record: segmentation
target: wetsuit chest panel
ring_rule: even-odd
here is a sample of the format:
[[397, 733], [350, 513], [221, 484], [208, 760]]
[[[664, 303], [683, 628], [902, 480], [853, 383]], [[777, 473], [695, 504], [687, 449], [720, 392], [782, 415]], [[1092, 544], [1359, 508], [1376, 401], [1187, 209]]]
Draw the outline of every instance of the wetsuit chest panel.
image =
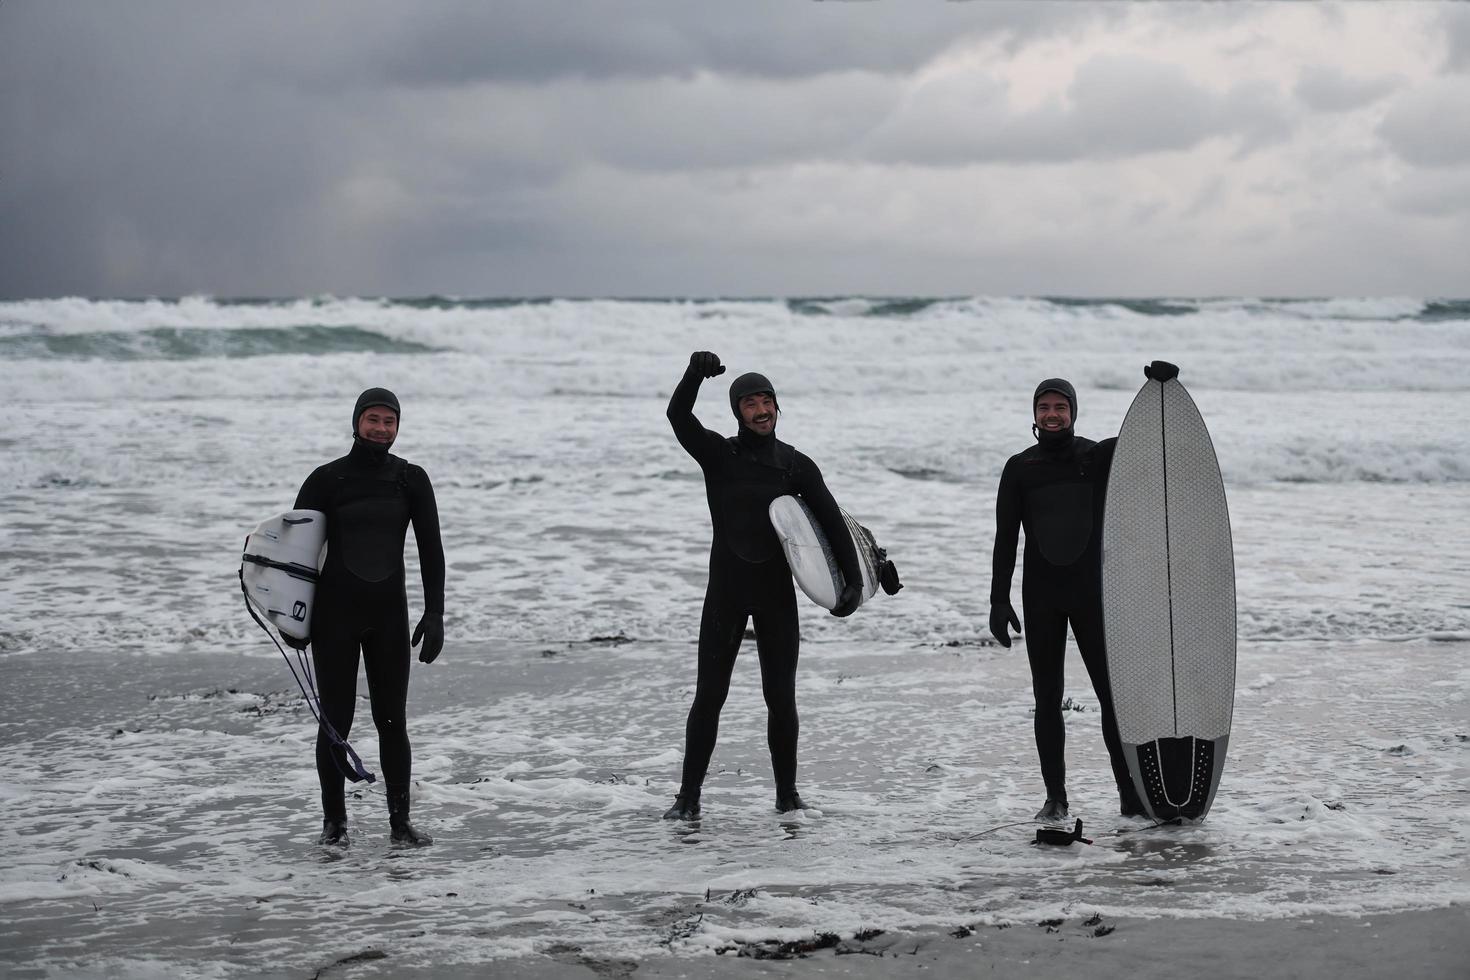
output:
[[728, 547], [740, 558], [749, 562], [766, 562], [781, 554], [780, 544], [769, 518], [769, 504], [778, 497], [787, 493], [785, 474], [778, 470], [768, 469], [765, 474], [754, 474], [757, 478], [746, 478], [726, 485], [722, 494], [723, 526]]
[[710, 481], [712, 512], [717, 499], [719, 516], [715, 523], [727, 549], [742, 561], [755, 563], [766, 562], [781, 556], [781, 547], [769, 518], [769, 505], [775, 498], [792, 492], [792, 476], [796, 454], [792, 448], [774, 439], [746, 446], [746, 436], [726, 440], [725, 450]]
[[1045, 561], [1057, 566], [1069, 566], [1078, 561], [1086, 550], [1092, 535], [1094, 489], [1091, 482], [1070, 481], [1050, 483], [1030, 489], [1023, 499], [1023, 522], [1029, 541], [1034, 541]]
[[331, 536], [339, 546], [343, 564], [352, 575], [366, 582], [381, 582], [401, 572], [404, 542], [410, 515], [409, 502], [403, 487], [394, 474], [388, 473], [381, 476], [356, 476], [348, 480], [341, 493], [333, 516], [336, 526]]

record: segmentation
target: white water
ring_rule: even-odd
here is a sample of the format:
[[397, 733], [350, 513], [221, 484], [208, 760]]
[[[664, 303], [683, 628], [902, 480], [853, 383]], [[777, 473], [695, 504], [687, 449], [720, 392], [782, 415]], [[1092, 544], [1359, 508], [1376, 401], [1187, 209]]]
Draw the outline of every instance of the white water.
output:
[[[193, 301], [38, 301], [0, 306], [1, 390], [5, 391], [0, 658], [0, 883], [6, 964], [51, 972], [247, 974], [318, 966], [377, 941], [418, 962], [475, 962], [572, 941], [600, 954], [646, 956], [764, 938], [1025, 918], [1087, 907], [1115, 914], [1269, 916], [1445, 906], [1468, 898], [1465, 640], [1470, 639], [1470, 438], [1456, 411], [1470, 385], [1470, 323], [1422, 318], [1421, 300], [1302, 303], [1209, 301], [1178, 317], [1032, 300], [950, 300], [904, 316], [871, 316], [872, 300], [830, 300], [820, 316], [778, 302], [576, 303], [426, 309], [366, 299], [239, 305]], [[1005, 458], [1027, 445], [1031, 386], [1053, 374], [1077, 383], [1082, 435], [1113, 435], [1150, 358], [1175, 360], [1213, 432], [1231, 498], [1242, 640], [1235, 735], [1220, 801], [1203, 827], [1099, 838], [1094, 848], [1052, 852], [1026, 847], [1027, 827], [959, 840], [1030, 814], [1039, 802], [1023, 652], [982, 647], [996, 480]], [[399, 453], [425, 466], [437, 488], [448, 556], [448, 649], [441, 663], [416, 670], [411, 709], [420, 815], [441, 842], [421, 855], [387, 851], [378, 790], [352, 805], [359, 840], [344, 859], [322, 863], [309, 845], [316, 825], [309, 721], [276, 653], [243, 612], [234, 571], [247, 529], [290, 503], [310, 468], [345, 451], [352, 399], [375, 383], [394, 388], [405, 403]], [[698, 835], [684, 836], [656, 820], [676, 779], [709, 531], [699, 471], [672, 440], [662, 409], [691, 349], [717, 350], [735, 373], [763, 369], [781, 389], [781, 435], [818, 460], [839, 500], [872, 527], [900, 565], [909, 588], [842, 622], [803, 606], [803, 789], [824, 811], [785, 827], [772, 813], [754, 656], [739, 665]], [[1112, 816], [1095, 711], [1070, 716], [1074, 802], [1094, 833], [1134, 828]], [[254, 342], [323, 326], [431, 352], [235, 355]], [[722, 383], [711, 383], [697, 410], [708, 427], [732, 428]], [[364, 702], [353, 741], [375, 770], [376, 747]], [[1093, 704], [1075, 657], [1069, 694]]]

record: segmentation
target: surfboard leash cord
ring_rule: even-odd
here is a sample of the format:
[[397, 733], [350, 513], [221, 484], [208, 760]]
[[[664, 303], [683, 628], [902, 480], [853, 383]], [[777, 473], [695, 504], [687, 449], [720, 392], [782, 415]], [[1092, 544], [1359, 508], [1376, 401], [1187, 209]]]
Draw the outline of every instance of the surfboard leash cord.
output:
[[[310, 665], [301, 650], [296, 650], [295, 664], [270, 629], [260, 618], [250, 602], [248, 590], [243, 582], [243, 565], [239, 576], [247, 610], [253, 619], [277, 647], [301, 690], [309, 710], [334, 747], [341, 749], [341, 756], [336, 752], [329, 753], [342, 776], [352, 782], [365, 781], [369, 783], [376, 782], [376, 775], [366, 770], [359, 756], [346, 740], [335, 729], [322, 713]], [[351, 764], [352, 772], [343, 766], [341, 758], [346, 758]]]
[[[1073, 831], [1058, 830], [1050, 828], [1038, 828], [1036, 843], [1063, 844], [1060, 836], [1053, 840], [1043, 840], [1043, 836], [1046, 831], [1067, 837], [1066, 844], [1076, 840], [1091, 845], [1097, 840], [1156, 829], [1169, 826], [1177, 826], [1183, 823], [1182, 818], [1174, 818], [1169, 820], [1159, 821], [1145, 827], [1131, 828], [1106, 832], [1092, 839], [1081, 837], [1081, 820], [1077, 820]], [[1024, 820], [1001, 825], [955, 840], [952, 846], [972, 841], [1009, 828], [1034, 825], [1035, 820]]]
[[954, 846], [981, 838], [1005, 829], [1027, 825], [1034, 825], [1035, 820], [1024, 820], [1000, 825], [981, 832], [964, 837], [954, 841], [953, 846]]

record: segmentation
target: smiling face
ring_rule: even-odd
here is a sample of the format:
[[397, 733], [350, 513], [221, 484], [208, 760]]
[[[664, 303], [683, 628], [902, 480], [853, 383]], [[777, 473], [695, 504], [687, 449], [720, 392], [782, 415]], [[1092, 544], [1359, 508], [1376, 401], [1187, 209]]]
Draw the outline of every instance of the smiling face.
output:
[[362, 413], [358, 422], [358, 434], [363, 440], [383, 445], [390, 445], [395, 441], [398, 428], [398, 417], [396, 412], [385, 406], [371, 406]]
[[776, 423], [776, 401], [769, 392], [758, 392], [742, 397], [737, 404], [743, 425], [760, 435], [770, 435]]
[[1035, 423], [1040, 430], [1050, 432], [1062, 432], [1072, 427], [1072, 415], [1070, 403], [1063, 393], [1055, 391], [1045, 391], [1038, 399], [1035, 406]]

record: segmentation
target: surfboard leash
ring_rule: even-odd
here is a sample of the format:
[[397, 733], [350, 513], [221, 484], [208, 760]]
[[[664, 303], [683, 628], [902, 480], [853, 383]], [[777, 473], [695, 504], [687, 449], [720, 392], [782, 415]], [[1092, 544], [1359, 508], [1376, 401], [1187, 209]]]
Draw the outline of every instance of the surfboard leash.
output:
[[[296, 650], [295, 664], [270, 629], [258, 616], [250, 602], [248, 590], [243, 582], [243, 566], [238, 575], [247, 610], [253, 619], [274, 643], [291, 671], [311, 713], [334, 747], [341, 749], [341, 753], [329, 753], [342, 776], [352, 782], [364, 781], [371, 783], [376, 782], [376, 775], [366, 770], [359, 756], [346, 740], [335, 729], [322, 713], [310, 665], [301, 650]], [[343, 766], [342, 757], [350, 761], [352, 772]]]
[[[1034, 844], [1046, 844], [1056, 846], [1064, 846], [1077, 842], [1092, 845], [1097, 840], [1172, 826], [1182, 825], [1182, 818], [1174, 818], [1169, 820], [1159, 821], [1147, 826], [1106, 832], [1093, 838], [1082, 837], [1082, 821], [1077, 818], [1073, 830], [1069, 831], [1056, 828], [1037, 828]], [[1020, 826], [1034, 825], [1035, 820], [1024, 820], [997, 826], [984, 831], [954, 840], [953, 846], [979, 839], [1002, 830]]]
[[1183, 826], [1183, 818], [1176, 817], [1166, 820], [1161, 820], [1146, 826], [1127, 828], [1106, 832], [1099, 835], [1099, 839], [1110, 837], [1116, 837], [1158, 829], [1166, 827]]
[[1024, 820], [997, 826], [984, 831], [961, 838], [955, 841], [952, 846], [958, 846], [958, 844], [976, 840], [1002, 830], [1014, 827], [1034, 824], [1034, 820]]

